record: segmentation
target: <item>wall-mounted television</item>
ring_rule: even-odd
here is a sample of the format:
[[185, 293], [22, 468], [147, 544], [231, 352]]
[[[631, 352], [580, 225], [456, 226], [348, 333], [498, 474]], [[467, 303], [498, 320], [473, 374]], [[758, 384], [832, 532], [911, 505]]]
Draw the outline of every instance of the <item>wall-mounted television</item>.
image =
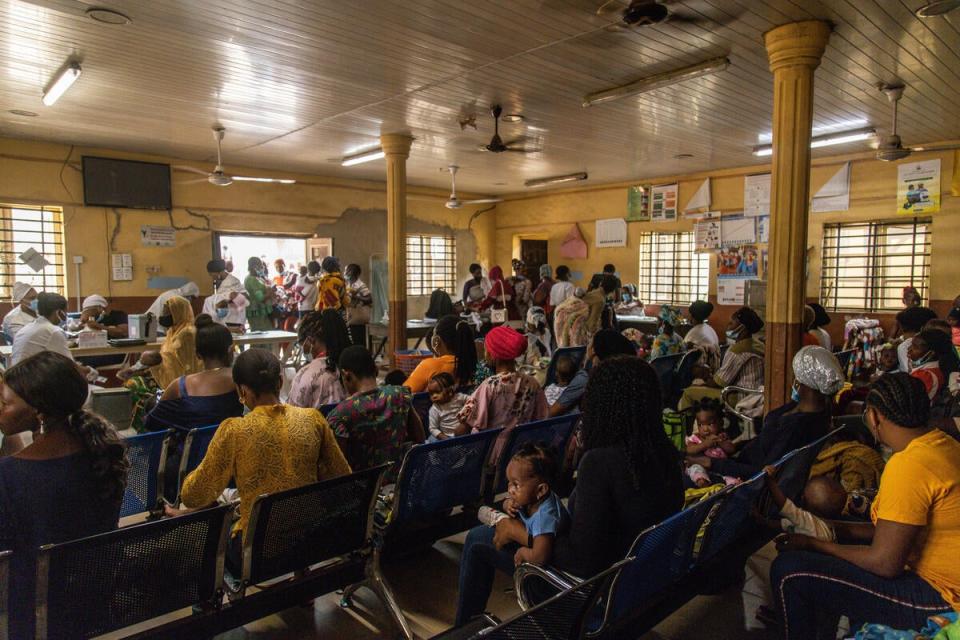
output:
[[172, 208], [171, 193], [171, 177], [170, 166], [166, 164], [88, 156], [82, 156], [82, 167], [85, 205], [107, 207], [141, 209], [168, 210]]

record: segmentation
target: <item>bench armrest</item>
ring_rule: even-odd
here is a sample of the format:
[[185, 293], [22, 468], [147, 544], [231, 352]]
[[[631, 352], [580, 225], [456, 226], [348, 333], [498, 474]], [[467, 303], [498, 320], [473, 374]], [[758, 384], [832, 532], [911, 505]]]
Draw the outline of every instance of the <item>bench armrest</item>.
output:
[[555, 587], [559, 591], [565, 591], [584, 581], [577, 577], [549, 566], [542, 566], [529, 563], [523, 563], [515, 568], [514, 577], [515, 589], [519, 606], [525, 611], [536, 604], [530, 602], [524, 589], [524, 582], [531, 577], [536, 577]]

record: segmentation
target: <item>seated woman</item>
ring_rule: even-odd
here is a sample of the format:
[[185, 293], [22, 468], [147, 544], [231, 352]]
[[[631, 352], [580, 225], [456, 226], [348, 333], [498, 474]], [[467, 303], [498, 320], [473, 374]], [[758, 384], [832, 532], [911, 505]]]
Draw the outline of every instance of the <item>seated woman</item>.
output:
[[13, 551], [11, 571], [11, 638], [33, 638], [36, 550], [42, 545], [62, 542], [109, 531], [117, 527], [129, 467], [124, 447], [114, 428], [102, 418], [83, 409], [88, 395], [88, 384], [72, 360], [54, 352], [43, 352], [22, 361], [7, 371], [0, 392], [0, 429], [5, 437], [33, 431], [33, 442], [15, 455], [0, 459], [0, 548]]
[[793, 360], [794, 383], [791, 402], [769, 412], [764, 420], [764, 426], [757, 437], [744, 443], [735, 456], [722, 459], [699, 456], [688, 457], [688, 462], [701, 465], [706, 469], [718, 474], [746, 479], [761, 471], [767, 465], [772, 464], [788, 452], [810, 443], [827, 434], [830, 424], [832, 398], [842, 386], [845, 379], [844, 373], [835, 356], [820, 346], [807, 346], [800, 349]]
[[490, 269], [488, 276], [492, 287], [479, 305], [479, 310], [483, 311], [491, 308], [498, 310], [507, 309], [507, 321], [514, 322], [521, 320], [515, 299], [515, 293], [511, 284], [504, 278], [502, 269], [498, 265]]
[[688, 312], [693, 321], [693, 325], [683, 338], [684, 343], [690, 348], [700, 349], [704, 354], [702, 364], [715, 368], [719, 361], [719, 339], [715, 330], [709, 325], [708, 320], [714, 309], [713, 305], [709, 301], [698, 300], [689, 305]]
[[850, 540], [853, 544], [818, 541], [800, 534], [787, 535], [778, 540], [779, 553], [770, 570], [775, 602], [780, 605], [786, 639], [835, 638], [839, 616], [848, 616], [853, 630], [866, 622], [886, 624], [899, 629], [920, 629], [931, 614], [960, 608], [960, 565], [955, 561], [960, 537], [960, 445], [944, 433], [928, 426], [929, 404], [922, 382], [902, 372], [885, 375], [874, 382], [866, 401], [864, 420], [876, 439], [894, 451], [886, 466], [871, 511], [871, 523], [834, 523], [838, 538]]
[[340, 312], [333, 309], [325, 309], [319, 312], [309, 312], [303, 316], [298, 332], [298, 340], [308, 363], [297, 372], [292, 381], [288, 397], [289, 405], [318, 409], [324, 405], [340, 402], [346, 395], [338, 373], [337, 364], [342, 351], [351, 345], [347, 326]]
[[403, 384], [415, 394], [425, 391], [428, 383], [432, 377], [438, 373], [445, 372], [453, 376], [458, 386], [467, 386], [471, 384], [477, 363], [477, 353], [474, 341], [474, 332], [470, 323], [455, 315], [445, 315], [439, 319], [427, 344], [434, 356], [421, 361]]
[[552, 336], [548, 326], [546, 313], [540, 306], [530, 306], [526, 314], [526, 333], [528, 344], [524, 358], [524, 364], [539, 368], [542, 363], [545, 368], [553, 354], [552, 347]]
[[171, 296], [163, 305], [163, 311], [157, 323], [167, 331], [159, 351], [145, 351], [134, 366], [121, 370], [117, 375], [131, 391], [134, 403], [134, 413], [131, 425], [136, 431], [144, 431], [144, 417], [153, 406], [157, 391], [163, 389], [182, 376], [202, 370], [202, 364], [196, 353], [196, 330], [193, 311], [188, 301], [181, 296]]
[[506, 326], [496, 326], [485, 337], [485, 347], [488, 357], [493, 363], [495, 374], [481, 383], [470, 397], [458, 415], [461, 425], [458, 435], [494, 428], [504, 428], [495, 445], [491, 457], [492, 463], [498, 459], [508, 432], [517, 425], [546, 418], [548, 413], [545, 395], [536, 379], [532, 375], [516, 372], [516, 361], [527, 349], [527, 340], [525, 336]]
[[950, 335], [937, 329], [924, 328], [911, 341], [907, 351], [911, 366], [910, 375], [918, 379], [923, 383], [931, 403], [939, 402], [946, 395], [948, 379], [958, 371], [958, 359], [953, 347]]
[[588, 321], [590, 313], [590, 308], [582, 299], [585, 294], [582, 288], [576, 288], [572, 294], [556, 306], [554, 312], [554, 335], [558, 348], [568, 347], [585, 346], [590, 342], [592, 334], [588, 329]]
[[658, 313], [659, 325], [659, 331], [653, 343], [650, 359], [681, 353], [683, 349], [683, 339], [676, 333], [675, 329], [679, 324], [681, 319], [680, 312], [668, 305], [662, 305]]
[[[282, 366], [276, 356], [264, 349], [250, 349], [239, 356], [234, 364], [232, 374], [242, 402], [250, 411], [246, 416], [226, 419], [217, 430], [201, 463], [185, 480], [181, 492], [182, 505], [189, 509], [202, 508], [213, 504], [232, 480], [236, 483], [240, 498], [240, 518], [234, 526], [227, 554], [227, 566], [235, 576], [239, 573], [242, 536], [247, 526], [254, 500], [258, 495], [286, 490], [347, 474], [352, 472], [327, 422], [316, 409], [299, 408], [280, 403], [279, 394], [282, 378]], [[183, 512], [167, 507], [167, 515], [177, 515]]]
[[733, 342], [724, 357], [720, 367], [712, 377], [705, 377], [703, 386], [692, 386], [685, 389], [677, 408], [682, 410], [691, 406], [705, 397], [720, 399], [722, 389], [727, 386], [737, 386], [750, 389], [759, 389], [764, 384], [764, 360], [762, 346], [754, 341], [753, 336], [763, 328], [764, 322], [750, 307], [742, 307], [732, 314], [726, 334], [728, 342]]
[[[667, 437], [661, 422], [661, 403], [656, 374], [648, 363], [631, 356], [614, 356], [600, 363], [593, 371], [586, 391], [582, 429], [584, 454], [579, 465], [577, 485], [569, 501], [571, 520], [569, 530], [556, 536], [553, 565], [581, 577], [592, 576], [624, 557], [636, 535], [642, 530], [677, 512], [683, 505], [682, 469], [678, 452]], [[483, 611], [492, 588], [496, 568], [512, 575], [517, 545], [508, 538], [510, 524], [502, 521], [495, 528], [484, 525], [472, 529], [467, 536], [461, 559], [456, 624], [462, 624]]]
[[[370, 352], [364, 346], [354, 345], [344, 350], [340, 357], [339, 368], [348, 397], [335, 407], [328, 415], [328, 420], [347, 458], [354, 470], [359, 471], [386, 463], [400, 463], [405, 443], [419, 444], [425, 440], [424, 427], [412, 404], [410, 391], [403, 387], [385, 385], [378, 386], [376, 365]], [[386, 482], [394, 481], [398, 470], [396, 465], [386, 476]]]
[[187, 431], [191, 429], [220, 423], [227, 418], [241, 416], [243, 411], [232, 376], [231, 366], [233, 361], [232, 334], [225, 326], [215, 323], [208, 314], [200, 314], [196, 320], [196, 352], [203, 364], [203, 371], [179, 377], [167, 386], [159, 402], [146, 417], [145, 426], [150, 431], [177, 429]]

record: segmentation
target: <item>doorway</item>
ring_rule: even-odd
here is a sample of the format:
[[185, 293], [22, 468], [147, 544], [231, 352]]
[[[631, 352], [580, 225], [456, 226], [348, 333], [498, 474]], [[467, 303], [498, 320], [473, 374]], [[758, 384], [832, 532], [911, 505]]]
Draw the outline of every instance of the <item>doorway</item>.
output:
[[[316, 246], [308, 246], [308, 242], [316, 243], [317, 239], [302, 237], [216, 232], [214, 236], [214, 255], [228, 262], [228, 269], [242, 281], [247, 273], [247, 264], [250, 257], [259, 257], [270, 272], [271, 279], [275, 276], [274, 261], [282, 258], [288, 271], [295, 271], [312, 259], [310, 252], [318, 253]], [[332, 239], [323, 239], [329, 241], [332, 249]]]
[[532, 281], [534, 290], [538, 286], [540, 279], [539, 271], [541, 266], [547, 264], [548, 240], [525, 239], [521, 239], [520, 244], [520, 259], [524, 262], [526, 271], [525, 275]]

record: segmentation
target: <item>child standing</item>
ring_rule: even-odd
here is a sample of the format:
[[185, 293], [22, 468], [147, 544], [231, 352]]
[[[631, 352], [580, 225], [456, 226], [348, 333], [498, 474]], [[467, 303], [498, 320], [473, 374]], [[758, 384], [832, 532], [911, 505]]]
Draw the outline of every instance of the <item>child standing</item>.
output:
[[572, 358], [568, 356], [560, 356], [557, 360], [555, 371], [555, 382], [547, 386], [544, 391], [548, 405], [553, 406], [569, 385], [576, 372], [576, 366]]
[[542, 565], [550, 563], [555, 537], [568, 526], [569, 516], [559, 497], [551, 488], [557, 473], [558, 463], [553, 451], [541, 443], [525, 443], [512, 457], [506, 469], [509, 496], [504, 502], [505, 513], [486, 507], [481, 507], [477, 516], [484, 524], [497, 527], [494, 542], [498, 549], [511, 542], [521, 545], [514, 557], [515, 566], [525, 562]]
[[433, 403], [429, 411], [429, 434], [428, 442], [434, 442], [456, 436], [455, 432], [460, 423], [457, 416], [468, 398], [466, 394], [457, 392], [453, 376], [447, 372], [440, 372], [431, 377], [427, 385], [427, 390]]

